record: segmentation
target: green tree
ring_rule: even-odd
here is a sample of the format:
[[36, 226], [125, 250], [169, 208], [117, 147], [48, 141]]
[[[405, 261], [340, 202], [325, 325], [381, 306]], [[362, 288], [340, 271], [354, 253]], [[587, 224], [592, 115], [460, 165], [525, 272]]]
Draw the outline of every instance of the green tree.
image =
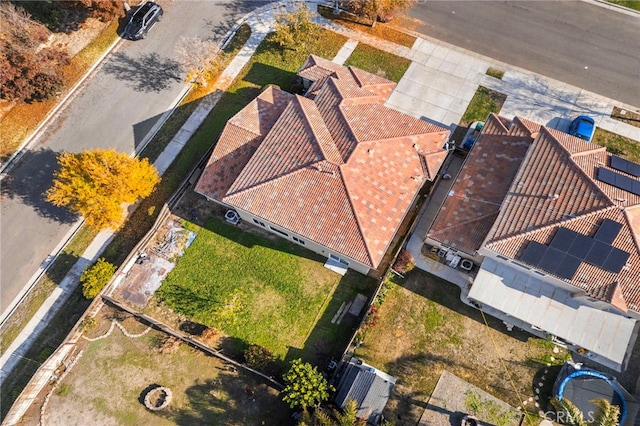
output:
[[113, 276], [116, 270], [116, 266], [108, 262], [106, 262], [104, 258], [99, 258], [97, 262], [92, 266], [84, 271], [80, 279], [83, 290], [83, 295], [88, 299], [92, 299], [96, 297]]
[[357, 402], [352, 399], [348, 399], [342, 411], [333, 408], [330, 415], [325, 411], [321, 409], [315, 411], [314, 416], [317, 423], [321, 426], [356, 426], [365, 425], [366, 421], [363, 419], [358, 419], [357, 414]]
[[589, 423], [585, 422], [583, 413], [569, 400], [565, 398], [561, 399], [554, 397], [551, 401], [559, 416], [558, 420], [565, 424], [576, 426], [617, 426], [620, 414], [619, 407], [611, 404], [610, 402], [604, 399], [597, 399], [589, 401], [599, 408], [593, 417], [593, 421]]
[[329, 396], [329, 392], [333, 389], [315, 366], [308, 363], [304, 363], [298, 358], [292, 362], [290, 369], [286, 372], [283, 378], [285, 385], [283, 401], [289, 404], [291, 408], [298, 407], [305, 408], [315, 406], [321, 402], [327, 400]]
[[74, 212], [84, 216], [86, 224], [98, 230], [109, 228], [118, 229], [124, 221], [124, 204], [131, 204], [139, 198], [148, 196], [160, 179], [154, 167], [145, 159], [134, 158], [124, 153], [119, 153], [114, 150], [95, 149], [76, 154], [63, 152], [58, 158], [59, 170], [55, 173], [53, 185], [46, 193], [47, 201], [57, 206], [65, 206]]
[[306, 47], [302, 40], [306, 40], [309, 35], [313, 35], [317, 30], [317, 26], [312, 19], [316, 14], [312, 12], [303, 1], [291, 12], [285, 9], [278, 13], [275, 18], [274, 33], [271, 39], [282, 48], [289, 48], [295, 50]]

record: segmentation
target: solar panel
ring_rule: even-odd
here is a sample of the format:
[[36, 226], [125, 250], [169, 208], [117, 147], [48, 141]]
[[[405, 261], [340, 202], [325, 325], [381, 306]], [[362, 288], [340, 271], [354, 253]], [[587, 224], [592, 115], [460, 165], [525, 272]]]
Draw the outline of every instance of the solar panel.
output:
[[538, 243], [534, 241], [530, 241], [525, 250], [521, 258], [522, 261], [529, 264], [537, 267], [548, 248], [547, 246]]
[[603, 264], [602, 268], [611, 272], [619, 273], [622, 269], [630, 256], [630, 253], [624, 251], [614, 247], [613, 247], [608, 257]]
[[552, 273], [555, 273], [562, 263], [565, 257], [565, 253], [553, 248], [549, 247], [548, 248], [537, 266], [541, 268]]
[[567, 252], [573, 243], [575, 239], [578, 234], [574, 231], [568, 229], [564, 227], [560, 227], [556, 232], [549, 246], [564, 252]]
[[600, 241], [595, 241], [591, 249], [587, 255], [584, 259], [587, 262], [591, 264], [602, 268], [605, 262], [613, 247], [611, 245], [604, 243]]
[[612, 155], [610, 159], [610, 167], [619, 170], [637, 177], [640, 177], [640, 164]]
[[636, 195], [640, 195], [640, 181], [610, 170], [601, 167], [598, 168], [597, 179], [605, 183], [615, 186], [628, 192], [632, 193]]
[[610, 244], [614, 241], [622, 227], [622, 224], [618, 222], [609, 219], [605, 219], [600, 225], [600, 226], [594, 237], [597, 240], [601, 241], [605, 243]]
[[581, 260], [577, 258], [570, 255], [566, 255], [560, 265], [555, 272], [555, 274], [563, 278], [572, 279], [581, 263]]
[[568, 254], [572, 255], [580, 259], [584, 259], [591, 249], [592, 245], [594, 244], [594, 240], [587, 236], [580, 234], [576, 234], [576, 238], [574, 242], [568, 251], [567, 250]]

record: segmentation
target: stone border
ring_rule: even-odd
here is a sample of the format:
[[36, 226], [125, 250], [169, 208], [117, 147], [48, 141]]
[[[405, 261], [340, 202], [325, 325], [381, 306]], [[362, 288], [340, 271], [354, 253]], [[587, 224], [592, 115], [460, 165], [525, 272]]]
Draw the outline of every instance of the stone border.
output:
[[[144, 400], [144, 404], [146, 408], [152, 411], [160, 411], [168, 406], [172, 399], [172, 393], [170, 389], [164, 386], [160, 386], [150, 390], [145, 396]], [[165, 392], [165, 398], [163, 402], [158, 406], [154, 406], [151, 402], [151, 397], [161, 392]]]

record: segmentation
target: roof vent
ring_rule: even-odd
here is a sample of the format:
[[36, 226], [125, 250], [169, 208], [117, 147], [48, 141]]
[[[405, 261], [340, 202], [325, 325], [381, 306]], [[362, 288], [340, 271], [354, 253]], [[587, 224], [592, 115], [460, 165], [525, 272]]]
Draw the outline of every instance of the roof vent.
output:
[[548, 200], [557, 200], [559, 198], [559, 194], [555, 193], [551, 194], [550, 193], [547, 197]]
[[518, 188], [522, 188], [524, 186], [524, 182], [523, 181], [519, 181], [521, 182], [518, 182], [517, 186]]
[[373, 150], [375, 149], [368, 149], [368, 151], [367, 151], [370, 156], [373, 155], [375, 151]]
[[627, 199], [625, 198], [616, 198], [616, 201], [623, 203], [626, 203], [627, 201]]

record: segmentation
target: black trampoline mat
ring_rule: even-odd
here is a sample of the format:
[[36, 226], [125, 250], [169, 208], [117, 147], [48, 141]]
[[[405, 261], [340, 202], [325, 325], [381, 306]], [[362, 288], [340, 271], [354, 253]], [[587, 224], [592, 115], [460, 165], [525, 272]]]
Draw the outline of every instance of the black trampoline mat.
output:
[[596, 399], [604, 399], [608, 401], [612, 404], [622, 408], [622, 403], [620, 397], [613, 388], [606, 380], [599, 378], [584, 376], [579, 376], [571, 379], [566, 383], [562, 397], [570, 401], [586, 415], [589, 412], [595, 412], [598, 408], [589, 401]]

